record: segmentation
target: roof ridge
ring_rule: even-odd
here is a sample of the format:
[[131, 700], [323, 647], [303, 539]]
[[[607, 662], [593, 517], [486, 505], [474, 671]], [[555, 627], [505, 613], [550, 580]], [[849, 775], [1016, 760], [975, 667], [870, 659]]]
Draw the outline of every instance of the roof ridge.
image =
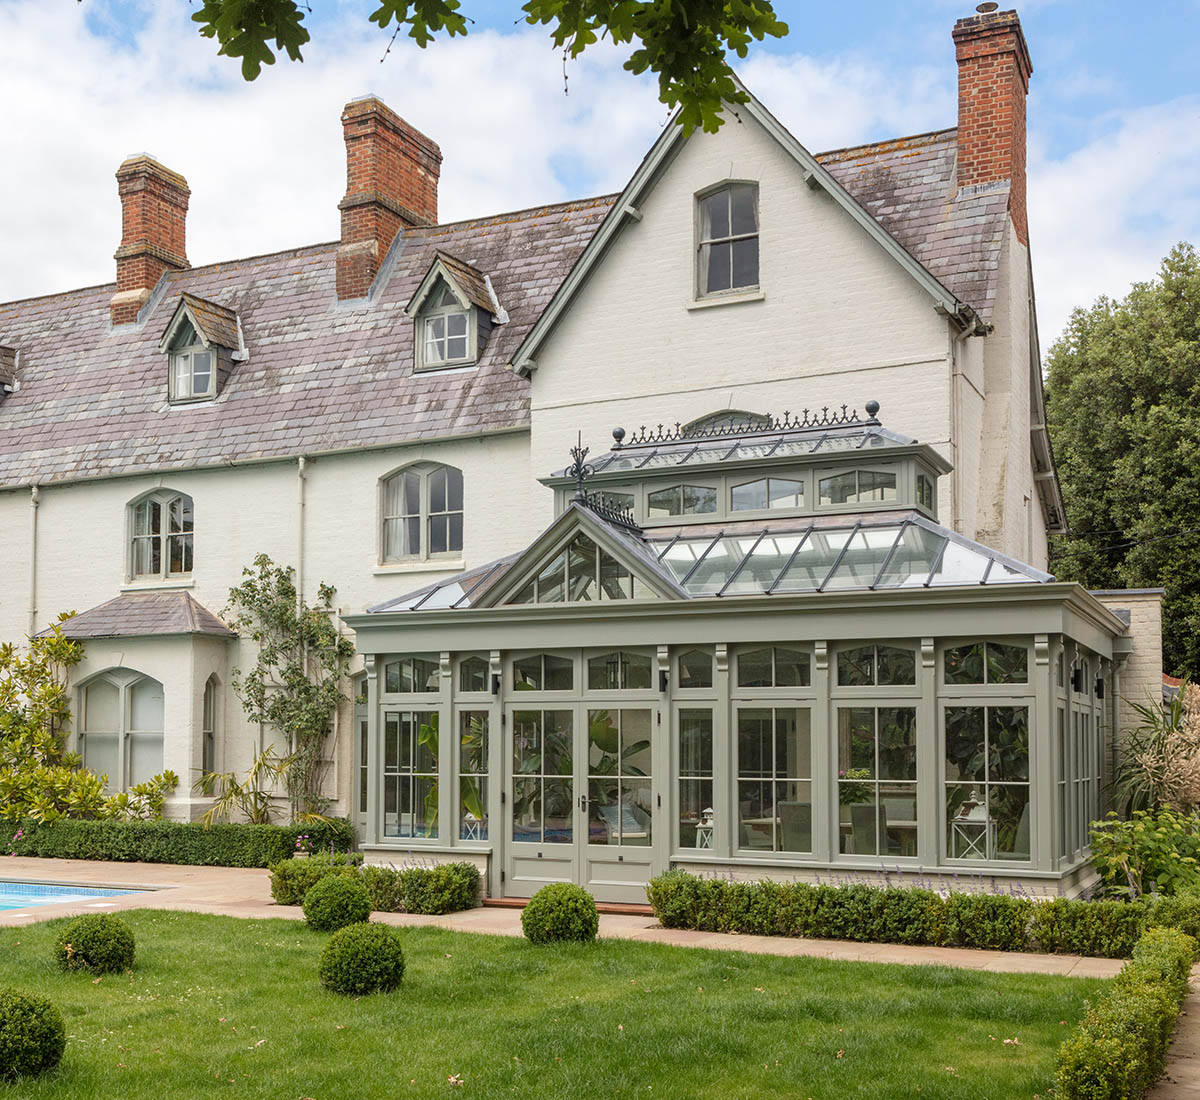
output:
[[856, 144], [823, 151], [812, 154], [818, 159], [856, 151], [870, 149], [907, 142], [914, 142], [924, 138], [933, 138], [957, 132], [957, 125], [946, 128]]
[[615, 200], [619, 197], [620, 191], [548, 203], [540, 203], [521, 208], [431, 225], [417, 228], [417, 232], [426, 233], [435, 230], [457, 226], [486, 222], [542, 210], [597, 203], [602, 200]]

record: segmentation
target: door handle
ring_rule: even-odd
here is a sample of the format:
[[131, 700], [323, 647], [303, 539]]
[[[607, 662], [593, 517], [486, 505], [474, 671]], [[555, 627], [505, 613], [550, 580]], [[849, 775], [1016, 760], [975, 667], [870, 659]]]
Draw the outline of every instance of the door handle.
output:
[[579, 797], [579, 804], [582, 811], [586, 812], [588, 804], [588, 796], [585, 794], [581, 794]]

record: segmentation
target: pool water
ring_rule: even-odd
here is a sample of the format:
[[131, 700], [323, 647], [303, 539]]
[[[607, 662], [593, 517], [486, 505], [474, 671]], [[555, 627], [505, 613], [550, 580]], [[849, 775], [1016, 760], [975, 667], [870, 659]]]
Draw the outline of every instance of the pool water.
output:
[[0, 911], [22, 909], [38, 906], [66, 903], [85, 903], [139, 892], [130, 890], [77, 887], [64, 885], [6, 881], [0, 880]]

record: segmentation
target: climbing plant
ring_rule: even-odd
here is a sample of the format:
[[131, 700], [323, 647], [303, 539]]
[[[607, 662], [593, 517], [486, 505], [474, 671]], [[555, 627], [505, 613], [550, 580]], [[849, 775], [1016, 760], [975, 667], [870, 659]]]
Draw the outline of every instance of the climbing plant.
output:
[[[231, 683], [251, 721], [280, 732], [288, 749], [272, 768], [286, 789], [292, 820], [301, 821], [322, 815], [330, 803], [322, 792], [327, 763], [337, 746], [326, 746], [333, 729], [336, 708], [349, 697], [343, 688], [349, 662], [354, 652], [353, 643], [339, 632], [333, 611], [334, 586], [318, 584], [316, 602], [309, 606], [297, 593], [293, 568], [276, 564], [268, 555], [260, 554], [243, 571], [243, 582], [231, 590], [225, 618], [233, 628], [257, 642], [258, 654], [253, 668], [235, 670]], [[214, 781], [202, 776], [197, 787]]]

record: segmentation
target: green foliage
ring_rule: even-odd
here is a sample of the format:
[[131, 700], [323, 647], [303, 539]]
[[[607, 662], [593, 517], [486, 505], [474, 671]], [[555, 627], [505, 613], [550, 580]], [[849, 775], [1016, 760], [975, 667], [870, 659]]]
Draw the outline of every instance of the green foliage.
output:
[[[741, 104], [746, 99], [735, 84], [726, 56], [731, 52], [744, 59], [751, 41], [785, 37], [789, 28], [776, 15], [769, 0], [615, 0], [528, 0], [521, 9], [526, 23], [548, 25], [553, 45], [573, 60], [605, 36], [618, 46], [636, 45], [623, 66], [633, 74], [652, 73], [658, 78], [660, 100], [671, 107], [681, 106], [679, 120], [689, 134], [697, 126], [716, 132], [722, 101]], [[192, 17], [203, 36], [219, 41], [219, 54], [240, 59], [244, 80], [255, 80], [264, 65], [274, 64], [276, 51], [285, 51], [292, 61], [302, 60], [301, 50], [311, 39], [303, 20], [310, 10], [303, 0], [204, 0]], [[458, 0], [381, 0], [369, 19], [383, 30], [395, 23], [394, 37], [403, 31], [422, 49], [441, 32], [450, 37], [466, 34], [468, 21]]]
[[1127, 821], [1110, 812], [1104, 820], [1093, 823], [1091, 833], [1092, 861], [1109, 894], [1134, 897], [1153, 892], [1171, 895], [1200, 887], [1200, 814], [1163, 809], [1156, 812], [1136, 810]]
[[1077, 1029], [1060, 1048], [1055, 1096], [1062, 1100], [1133, 1100], [1144, 1095], [1163, 1070], [1167, 1046], [1188, 987], [1188, 975], [1198, 953], [1195, 939], [1177, 930], [1159, 929], [1148, 931], [1138, 943], [1129, 962], [1116, 979], [1112, 992], [1092, 1006]]
[[1176, 673], [1200, 677], [1200, 529], [1195, 522], [1196, 499], [1200, 499], [1200, 335], [1200, 257], [1193, 246], [1181, 243], [1168, 252], [1154, 281], [1136, 284], [1123, 301], [1100, 298], [1090, 309], [1077, 309], [1048, 355], [1047, 412], [1072, 535], [1052, 544], [1051, 567], [1060, 577], [1093, 588], [1164, 586], [1164, 666]]
[[371, 912], [371, 897], [365, 885], [355, 877], [343, 876], [327, 876], [320, 879], [309, 889], [304, 898], [303, 909], [307, 924], [318, 932], [332, 932], [350, 925], [367, 921]]
[[[268, 555], [259, 554], [252, 568], [243, 569], [243, 582], [231, 590], [225, 616], [232, 627], [258, 643], [257, 664], [246, 673], [236, 669], [232, 682], [249, 720], [277, 730], [288, 740], [289, 752], [278, 759], [269, 748], [260, 754], [245, 781], [239, 782], [235, 776], [203, 776], [196, 787], [203, 790], [206, 784], [220, 794], [218, 818], [236, 808], [253, 813], [256, 824], [269, 819], [269, 801], [263, 791], [271, 777], [280, 778], [286, 787], [293, 821], [314, 821], [324, 813], [330, 801], [321, 794], [327, 759], [336, 756], [336, 747], [327, 745], [336, 708], [349, 698], [341, 687], [354, 648], [352, 641], [340, 634], [333, 610], [334, 587], [319, 584], [316, 604], [309, 607], [296, 591], [293, 568], [277, 566]], [[260, 9], [266, 0], [251, 6]]]
[[1115, 803], [1122, 810], [1170, 808], [1195, 811], [1200, 805], [1200, 689], [1185, 677], [1169, 702], [1164, 705], [1161, 699], [1152, 698], [1145, 704], [1129, 701], [1140, 719], [1136, 725], [1123, 731], [1117, 765], [1111, 785]]
[[204, 797], [213, 799], [213, 803], [199, 820], [207, 826], [219, 821], [231, 821], [238, 817], [250, 824], [270, 824], [273, 810], [273, 797], [274, 781], [284, 776], [287, 762], [275, 753], [273, 745], [269, 745], [255, 756], [243, 779], [235, 773], [204, 772], [193, 786], [193, 790]]
[[595, 901], [586, 890], [571, 883], [552, 883], [537, 891], [522, 910], [521, 921], [523, 932], [532, 944], [539, 945], [560, 942], [593, 942], [597, 936], [599, 919]]
[[318, 976], [322, 985], [333, 992], [353, 996], [390, 991], [399, 987], [404, 976], [405, 964], [400, 936], [385, 925], [358, 923], [343, 928], [332, 935], [321, 954], [318, 967]]
[[647, 888], [648, 900], [663, 927], [717, 932], [963, 947], [1013, 951], [1035, 951], [1126, 958], [1148, 928], [1171, 927], [1190, 933], [1200, 931], [1200, 894], [1172, 898], [1149, 897], [1132, 902], [1061, 899], [1038, 901], [1012, 895], [952, 892], [944, 897], [934, 891], [915, 888], [879, 888], [863, 885], [838, 886], [795, 882], [741, 882], [699, 877], [677, 869], [652, 879]]
[[42, 1073], [59, 1065], [65, 1049], [66, 1037], [64, 1021], [58, 1009], [46, 998], [0, 987], [0, 1082]]
[[[344, 819], [331, 819], [304, 826], [253, 825], [240, 823], [220, 824], [207, 828], [201, 824], [164, 821], [75, 820], [62, 818], [43, 824], [32, 821], [13, 823], [0, 822], [0, 850], [34, 857], [217, 866], [264, 867], [292, 856], [297, 835], [305, 831], [318, 849], [347, 851], [354, 845], [354, 828]], [[22, 835], [14, 842], [18, 829]]]
[[472, 908], [478, 904], [481, 887], [479, 871], [473, 863], [463, 862], [441, 864], [431, 867], [396, 869], [391, 867], [350, 865], [340, 860], [314, 857], [307, 860], [286, 859], [271, 866], [271, 892], [276, 904], [300, 905], [313, 885], [327, 877], [341, 877], [360, 880], [369, 892], [371, 912], [401, 912], [437, 915]]
[[82, 769], [79, 755], [65, 750], [66, 734], [71, 718], [70, 693], [67, 685], [68, 671], [83, 659], [83, 647], [79, 642], [64, 637], [61, 626], [73, 613], [64, 613], [45, 635], [31, 638], [23, 651], [8, 642], [0, 646], [0, 819], [50, 821], [66, 816], [79, 818], [160, 819], [167, 794], [176, 788], [179, 778], [169, 770], [126, 791], [104, 795], [107, 777]]
[[86, 970], [98, 973], [119, 973], [133, 968], [135, 953], [135, 942], [132, 930], [118, 917], [111, 914], [90, 914], [75, 918], [61, 930], [55, 944], [55, 959], [63, 970]]

